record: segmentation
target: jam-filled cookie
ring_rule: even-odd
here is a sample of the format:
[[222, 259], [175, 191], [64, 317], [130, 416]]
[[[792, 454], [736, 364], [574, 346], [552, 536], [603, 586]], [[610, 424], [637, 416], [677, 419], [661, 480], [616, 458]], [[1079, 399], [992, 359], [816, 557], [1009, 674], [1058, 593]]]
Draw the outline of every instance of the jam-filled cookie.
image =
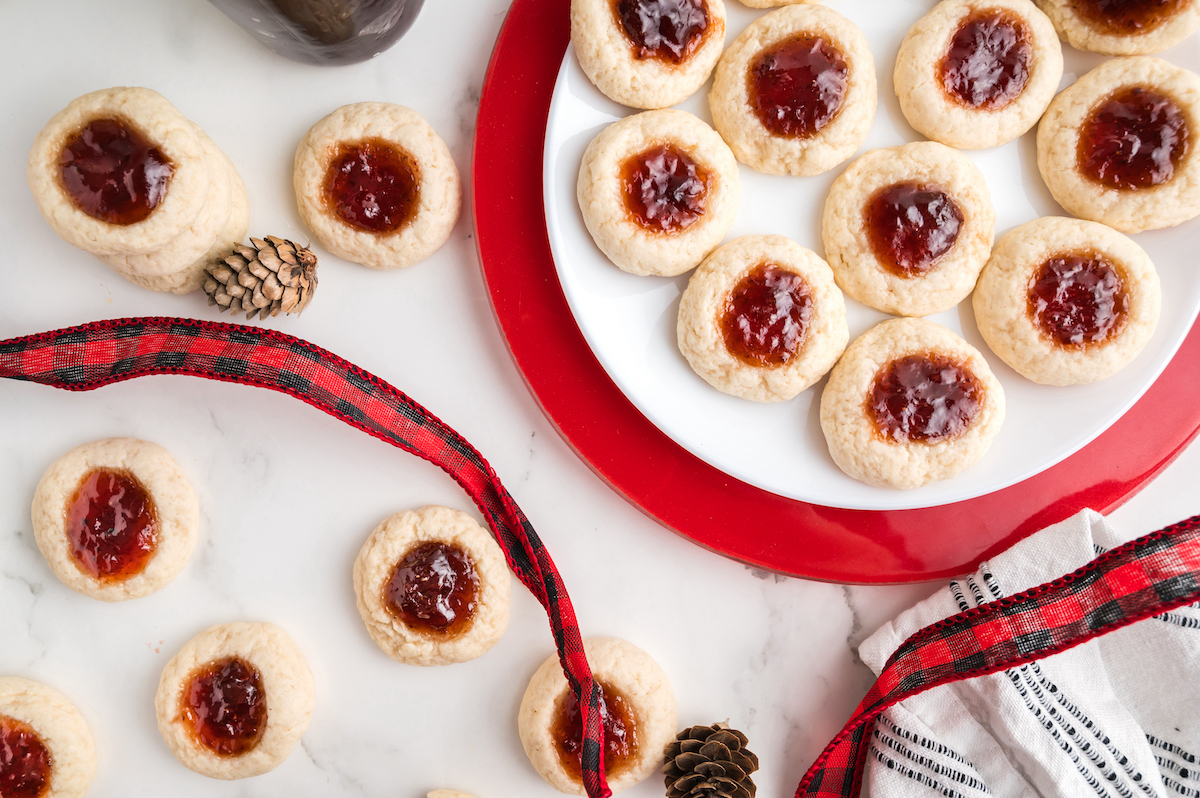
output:
[[430, 256], [447, 240], [461, 210], [461, 186], [459, 172], [445, 143], [419, 114], [405, 107], [388, 103], [364, 102], [341, 107], [315, 124], [302, 139], [295, 155], [294, 184], [300, 216], [323, 246], [337, 256], [377, 269], [392, 269], [410, 266]]
[[730, 241], [707, 258], [692, 276], [680, 302], [677, 329], [678, 346], [694, 371], [717, 390], [754, 401], [773, 402], [790, 400], [824, 376], [839, 358], [849, 338], [844, 301], [828, 265], [815, 253], [780, 235], [749, 235]]
[[873, 486], [910, 489], [955, 476], [983, 457], [1003, 422], [1005, 411], [1004, 391], [980, 353], [952, 331], [924, 319], [894, 319], [878, 325], [851, 343], [830, 376], [821, 400], [821, 424], [833, 460], [847, 475]]
[[1038, 128], [1037, 145], [1039, 171], [1057, 202], [1074, 216], [1100, 222], [1127, 233], [1174, 226], [1200, 215], [1200, 76], [1154, 57], [1116, 58], [1101, 64], [1056, 97]]
[[452, 664], [479, 657], [497, 643], [507, 627], [511, 578], [501, 549], [488, 532], [466, 513], [439, 506], [429, 506], [395, 514], [379, 525], [364, 544], [354, 564], [353, 576], [359, 612], [370, 634], [384, 652], [401, 663], [426, 666]]
[[877, 91], [874, 61], [862, 32], [842, 15], [822, 5], [799, 5], [772, 11], [748, 26], [721, 58], [716, 70], [709, 103], [715, 126], [739, 160], [758, 171], [771, 174], [814, 175], [827, 171], [851, 156], [866, 138], [876, 109]]
[[1077, 49], [1111, 55], [1143, 55], [1161, 52], [1181, 42], [1200, 27], [1200, 4], [1194, 0], [1036, 0], [1053, 22], [1061, 37]]
[[588, 147], [582, 159], [577, 186], [577, 196], [585, 224], [600, 249], [619, 268], [637, 275], [678, 275], [693, 268], [722, 241], [734, 222], [742, 199], [737, 160], [718, 134], [695, 116], [677, 110], [657, 110], [629, 116], [605, 128]]
[[1110, 377], [1133, 360], [1149, 341], [1158, 321], [1161, 303], [1160, 281], [1148, 256], [1134, 241], [1099, 223], [1063, 218], [1043, 218], [1020, 226], [1002, 238], [982, 274], [973, 299], [977, 327], [991, 349], [1012, 368], [1034, 382], [1051, 385], [1090, 383]]
[[[585, 639], [584, 648], [591, 671], [601, 690], [603, 706], [601, 710], [605, 741], [604, 760], [608, 785], [614, 793], [629, 788], [656, 772], [662, 762], [664, 746], [673, 739], [677, 730], [677, 710], [673, 691], [663, 670], [646, 652], [630, 643], [614, 638]], [[581, 777], [582, 719], [579, 705], [564, 676], [558, 657], [552, 655], [540, 666], [531, 679], [519, 708], [518, 731], [525, 750], [536, 771], [552, 786], [567, 794], [585, 795]]]
[[693, 94], [708, 78], [724, 47], [726, 11], [722, 0], [571, 0], [571, 41], [583, 72], [602, 93], [619, 103], [636, 108], [657, 109], [675, 105]]
[[919, 142], [886, 149], [872, 150], [849, 167], [834, 183], [824, 208], [823, 237], [826, 256], [841, 290], [864, 304], [895, 315], [922, 316], [947, 310], [965, 299], [971, 292], [992, 248], [996, 216], [985, 178], [971, 160], [955, 150], [935, 142]]
[[87, 722], [69, 700], [57, 691], [42, 684], [18, 677], [0, 677], [0, 795], [22, 798], [83, 798], [96, 776], [97, 760], [93, 738]]
[[1050, 20], [1029, 0], [944, 0], [912, 27], [900, 47], [894, 73], [894, 84], [905, 118], [920, 134], [949, 146], [964, 149], [983, 149], [1005, 144], [1033, 128], [1053, 98], [1063, 75], [1063, 59], [1059, 39]]
[[198, 503], [193, 488], [175, 459], [161, 445], [130, 438], [116, 438], [91, 442], [75, 448], [51, 465], [37, 486], [32, 505], [32, 522], [36, 543], [57, 577], [71, 589], [93, 598], [111, 602], [141, 597], [163, 588], [175, 578], [188, 560], [195, 545], [199, 521]]
[[271, 771], [286, 760], [308, 726], [315, 703], [314, 679], [303, 654], [287, 634], [270, 623], [234, 623], [214, 626], [189, 641], [165, 667], [154, 701], [160, 733], [180, 763], [199, 774], [218, 779], [242, 779]]

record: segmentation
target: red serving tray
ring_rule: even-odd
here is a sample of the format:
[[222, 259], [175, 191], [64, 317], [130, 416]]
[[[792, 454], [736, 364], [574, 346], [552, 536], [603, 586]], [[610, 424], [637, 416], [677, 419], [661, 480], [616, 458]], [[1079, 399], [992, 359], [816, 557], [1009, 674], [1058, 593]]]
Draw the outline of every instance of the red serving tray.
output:
[[548, 418], [577, 453], [611, 487], [658, 522], [702, 546], [753, 566], [811, 579], [859, 583], [902, 583], [956, 575], [1031, 533], [1087, 507], [1107, 513], [1133, 496], [1171, 462], [1200, 431], [1200, 404], [1190, 399], [1200, 380], [1200, 325], [1195, 325], [1171, 363], [1145, 396], [1103, 435], [1062, 463], [1017, 485], [971, 500], [927, 509], [867, 511], [830, 508], [782, 497], [732, 478], [680, 447], [642, 415], [605, 372], [579, 330], [559, 283], [548, 240], [544, 213], [542, 161], [546, 123], [557, 74], [569, 40], [569, 0], [515, 0], [498, 38], [483, 88], [473, 160], [473, 209], [478, 249], [493, 308], [516, 365]]

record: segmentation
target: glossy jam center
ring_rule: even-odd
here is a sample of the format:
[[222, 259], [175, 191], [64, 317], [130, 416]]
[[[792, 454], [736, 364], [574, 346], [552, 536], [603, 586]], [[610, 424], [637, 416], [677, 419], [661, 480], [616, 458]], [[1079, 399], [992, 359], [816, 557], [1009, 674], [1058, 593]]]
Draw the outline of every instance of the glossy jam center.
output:
[[1060, 345], [1067, 347], [1079, 347], [1103, 342], [1120, 331], [1128, 317], [1129, 300], [1124, 281], [1118, 269], [1100, 255], [1089, 253], [1070, 253], [1056, 256], [1043, 263], [1032, 275], [1028, 291], [1028, 306], [1031, 314], [1044, 334]]
[[[604, 735], [604, 762], [606, 775], [610, 778], [620, 773], [637, 754], [639, 742], [632, 706], [617, 690], [601, 680], [597, 680], [602, 692], [600, 709]], [[559, 753], [560, 761], [567, 773], [577, 780], [581, 780], [581, 765], [583, 730], [582, 715], [576, 697], [571, 690], [567, 690], [563, 698], [559, 701], [551, 728], [551, 734]]]
[[1078, 165], [1085, 175], [1107, 187], [1122, 190], [1132, 190], [1156, 186], [1170, 181], [1191, 146], [1191, 134], [1186, 117], [1178, 105], [1170, 98], [1153, 90], [1135, 86], [1121, 89], [1098, 105], [1081, 126], [1078, 149]]
[[876, 376], [868, 395], [868, 406], [879, 432], [887, 439], [902, 443], [912, 441], [934, 443], [954, 437], [968, 429], [979, 412], [981, 400], [981, 389], [973, 374], [951, 358], [935, 353], [927, 353], [902, 357], [886, 364]]
[[420, 177], [416, 162], [407, 152], [382, 139], [374, 138], [340, 145], [330, 164], [325, 183], [326, 199], [334, 213], [347, 224], [365, 231], [379, 234], [395, 232], [411, 221], [419, 205]]
[[262, 736], [267, 724], [267, 699], [259, 671], [239, 656], [212, 662], [197, 671], [185, 686], [181, 699], [181, 715], [196, 740], [219, 756], [237, 756], [255, 748]]
[[709, 15], [706, 0], [617, 0], [614, 8], [621, 25], [638, 59], [654, 59], [679, 64], [699, 48], [709, 27]]
[[464, 630], [471, 622], [478, 603], [479, 579], [474, 563], [467, 553], [458, 547], [439, 541], [428, 541], [409, 551], [397, 564], [384, 590], [385, 607], [410, 626], [432, 634], [453, 635]]
[[642, 152], [627, 159], [622, 166], [622, 186], [627, 210], [639, 225], [653, 232], [671, 234], [687, 229], [704, 215], [711, 178], [709, 172], [698, 164], [685, 152], [672, 144], [657, 144]]
[[801, 35], [780, 42], [764, 50], [751, 63], [748, 77], [750, 104], [761, 123], [774, 134], [794, 138], [808, 138], [821, 130], [836, 116], [845, 98], [849, 76], [849, 68], [842, 54], [829, 42], [819, 36]]
[[913, 183], [902, 183], [880, 189], [869, 199], [866, 213], [868, 238], [876, 258], [893, 273], [903, 277], [917, 276], [926, 273], [956, 242], [964, 219], [960, 208], [948, 194], [938, 186]]
[[49, 751], [38, 734], [27, 724], [0, 714], [0, 798], [39, 798], [49, 793], [52, 763]]
[[83, 480], [67, 507], [66, 528], [75, 562], [83, 572], [102, 581], [118, 582], [141, 573], [153, 556], [157, 545], [158, 523], [156, 508], [146, 489], [131, 474], [101, 469], [90, 472]]
[[1074, 0], [1072, 6], [1081, 17], [1103, 32], [1115, 35], [1143, 34], [1156, 29], [1184, 9], [1189, 0]]
[[772, 367], [786, 364], [799, 354], [804, 342], [813, 309], [813, 301], [809, 287], [801, 276], [771, 264], [760, 264], [738, 282], [727, 299], [719, 320], [727, 351], [749, 365]]
[[1019, 17], [1000, 9], [985, 9], [969, 17], [956, 31], [941, 65], [941, 79], [946, 92], [959, 103], [973, 109], [998, 110], [1005, 107], [1020, 95], [1029, 80], [1033, 52], [1025, 23]]
[[164, 199], [174, 167], [162, 152], [136, 131], [118, 119], [98, 119], [90, 122], [66, 143], [60, 155], [60, 178], [64, 188], [81, 210], [96, 219], [115, 225], [130, 225], [146, 219]]

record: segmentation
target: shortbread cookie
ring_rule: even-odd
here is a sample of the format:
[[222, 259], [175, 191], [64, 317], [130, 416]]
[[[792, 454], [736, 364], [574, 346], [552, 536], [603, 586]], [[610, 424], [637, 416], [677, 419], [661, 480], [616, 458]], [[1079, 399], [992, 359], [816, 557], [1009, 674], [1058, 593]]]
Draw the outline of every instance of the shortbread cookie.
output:
[[1078, 49], [1111, 55], [1143, 55], [1161, 52], [1181, 42], [1200, 27], [1200, 4], [1194, 0], [1125, 0], [1121, 3], [1110, 0], [1036, 0], [1053, 22], [1062, 39]]
[[675, 105], [690, 96], [707, 80], [723, 49], [726, 14], [723, 0], [571, 0], [571, 41], [582, 70], [603, 94], [619, 103], [636, 108], [657, 109]]
[[1052, 23], [1030, 0], [944, 0], [912, 27], [900, 47], [894, 73], [894, 86], [906, 119], [922, 135], [952, 147], [974, 150], [998, 146], [1014, 139], [1033, 128], [1053, 98], [1063, 75], [1062, 49]]
[[[614, 793], [625, 790], [656, 772], [662, 762], [664, 746], [674, 738], [677, 730], [677, 710], [673, 692], [663, 670], [646, 652], [626, 641], [612, 638], [593, 638], [584, 641], [584, 649], [595, 680], [599, 683], [607, 712], [603, 713], [605, 737], [604, 756], [608, 785]], [[519, 710], [518, 729], [522, 744], [535, 769], [551, 785], [563, 793], [585, 795], [580, 773], [581, 715], [576, 698], [566, 682], [558, 656], [550, 656], [535, 672], [526, 690]]]
[[1155, 57], [1111, 59], [1088, 73], [1055, 98], [1040, 125], [1037, 138], [1038, 168], [1055, 199], [1073, 216], [1101, 222], [1125, 233], [1175, 226], [1200, 214], [1200, 76]]
[[295, 155], [294, 185], [300, 216], [321, 244], [335, 255], [375, 269], [392, 269], [410, 266], [427, 258], [447, 240], [461, 210], [461, 185], [459, 172], [444, 142], [418, 113], [405, 107], [387, 103], [365, 102], [343, 106], [315, 124], [302, 139]]
[[990, 252], [994, 237], [995, 213], [984, 175], [968, 157], [937, 142], [921, 142], [871, 151], [854, 163], [834, 183], [824, 208], [823, 235], [826, 257], [841, 290], [864, 304], [896, 315], [923, 316], [949, 309], [968, 297]]
[[1154, 332], [1160, 315], [1161, 294], [1158, 276], [1147, 254], [1129, 238], [1099, 223], [1062, 218], [1041, 218], [1014, 229], [999, 242], [981, 277], [973, 299], [977, 327], [991, 349], [1015, 370], [1034, 382], [1050, 385], [1089, 383], [1105, 379], [1123, 368], [1139, 354]]
[[720, 59], [709, 101], [714, 124], [740, 161], [759, 171], [771, 174], [814, 175], [830, 169], [849, 158], [865, 140], [876, 110], [877, 92], [874, 62], [863, 33], [845, 17], [822, 5], [797, 5], [773, 11], [749, 25]]
[[270, 623], [234, 623], [214, 626], [189, 641], [164, 669], [154, 701], [160, 733], [180, 763], [198, 773], [213, 778], [230, 780], [256, 776], [274, 769], [286, 759], [307, 728], [315, 705], [315, 684], [304, 655], [286, 633]]
[[983, 457], [1004, 420], [1005, 402], [1002, 387], [979, 352], [949, 329], [922, 319], [894, 319], [877, 325], [852, 343], [831, 374], [821, 400], [821, 424], [833, 460], [847, 475], [873, 486], [910, 489], [955, 476]]
[[96, 776], [97, 758], [92, 734], [85, 719], [66, 697], [48, 686], [19, 677], [0, 677], [0, 786], [5, 796], [35, 796], [39, 798], [83, 798]]
[[379, 525], [364, 544], [354, 564], [353, 576], [359, 612], [370, 634], [383, 651], [400, 663], [427, 666], [452, 664], [473, 659], [485, 653], [502, 637], [508, 622], [511, 578], [500, 546], [469, 514], [444, 507], [430, 506], [395, 514]]
[[210, 175], [208, 161], [195, 127], [161, 95], [149, 89], [120, 87], [93, 92], [76, 99], [47, 123], [35, 141], [28, 159], [27, 176], [32, 194], [44, 218], [64, 241], [96, 255], [146, 254], [162, 248], [195, 222], [208, 198]]
[[741, 0], [742, 5], [752, 8], [772, 8], [781, 6], [821, 2], [821, 0]]
[[844, 301], [828, 265], [815, 253], [780, 235], [749, 235], [730, 241], [707, 258], [692, 276], [680, 302], [677, 329], [678, 346], [694, 371], [712, 386], [726, 393], [759, 402], [777, 402], [791, 399], [823, 377], [839, 358], [849, 340]]
[[740, 175], [733, 153], [717, 133], [692, 114], [672, 109], [639, 113], [607, 126], [587, 148], [581, 163], [576, 193], [586, 226], [600, 249], [619, 268], [637, 275], [677, 275], [696, 267], [707, 254], [719, 245], [735, 221], [741, 199]]
[[65, 454], [46, 471], [36, 489], [32, 506], [32, 523], [36, 542], [55, 575], [71, 589], [93, 598], [111, 602], [143, 597], [164, 587], [176, 577], [188, 560], [195, 545], [200, 516], [195, 492], [175, 459], [160, 445], [131, 438], [112, 438], [84, 444]]
[[426, 798], [474, 798], [476, 797], [461, 791], [446, 789], [440, 789], [427, 793]]

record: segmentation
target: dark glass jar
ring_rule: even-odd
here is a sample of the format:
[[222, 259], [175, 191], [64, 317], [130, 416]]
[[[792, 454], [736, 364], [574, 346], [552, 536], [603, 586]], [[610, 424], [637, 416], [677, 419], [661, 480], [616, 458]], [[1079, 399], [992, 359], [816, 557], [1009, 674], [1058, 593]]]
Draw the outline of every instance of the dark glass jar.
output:
[[411, 27], [425, 0], [210, 0], [213, 4], [265, 46], [279, 54], [300, 62], [319, 65], [343, 65], [367, 60], [392, 46]]

